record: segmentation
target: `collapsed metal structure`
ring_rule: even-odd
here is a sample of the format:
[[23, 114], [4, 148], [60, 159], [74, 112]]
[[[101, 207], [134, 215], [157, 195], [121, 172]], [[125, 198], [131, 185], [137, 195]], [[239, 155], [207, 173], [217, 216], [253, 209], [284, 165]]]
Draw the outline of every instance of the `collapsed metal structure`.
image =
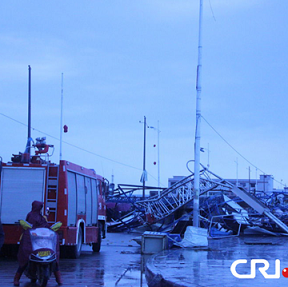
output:
[[[261, 228], [266, 227], [267, 232], [283, 232], [288, 233], [288, 227], [283, 221], [272, 212], [272, 206], [267, 205], [267, 198], [254, 196], [244, 189], [236, 186], [207, 169], [204, 166], [200, 173], [200, 226], [208, 228], [211, 237], [238, 235], [246, 228]], [[154, 187], [145, 187], [151, 194], [155, 194], [145, 199], [135, 196], [136, 192], [142, 190], [142, 186], [118, 185], [118, 189], [114, 193], [108, 197], [107, 201], [114, 202], [116, 207], [124, 203], [129, 203], [130, 207], [129, 212], [118, 214], [118, 217], [111, 216], [111, 221], [109, 229], [115, 231], [130, 230], [141, 225], [151, 229], [159, 231], [167, 229], [173, 229], [180, 222], [188, 218], [191, 226], [193, 214], [193, 208], [192, 204], [194, 197], [194, 173], [190, 175], [166, 189], [161, 189]], [[263, 225], [270, 221], [270, 229]]]

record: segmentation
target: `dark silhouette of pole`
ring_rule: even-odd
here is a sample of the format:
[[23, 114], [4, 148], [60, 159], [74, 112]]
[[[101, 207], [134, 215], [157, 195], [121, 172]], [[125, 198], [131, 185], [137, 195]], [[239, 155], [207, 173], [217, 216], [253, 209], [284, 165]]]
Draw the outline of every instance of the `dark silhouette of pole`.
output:
[[28, 135], [27, 146], [26, 148], [29, 154], [29, 158], [30, 158], [31, 150], [31, 117], [31, 68], [29, 64], [28, 69]]
[[145, 198], [145, 187], [146, 171], [146, 165], [145, 167], [146, 161], [146, 116], [144, 116], [144, 144], [143, 161], [143, 174], [142, 178], [143, 182], [143, 198]]

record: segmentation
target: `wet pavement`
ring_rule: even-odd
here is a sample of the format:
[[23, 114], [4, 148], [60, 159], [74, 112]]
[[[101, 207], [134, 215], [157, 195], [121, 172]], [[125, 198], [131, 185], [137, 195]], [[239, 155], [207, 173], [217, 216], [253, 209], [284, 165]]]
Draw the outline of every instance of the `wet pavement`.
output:
[[[140, 235], [135, 234], [115, 233], [108, 233], [107, 238], [103, 240], [100, 253], [93, 253], [89, 246], [83, 246], [81, 258], [77, 259], [60, 259], [60, 268], [63, 280], [63, 286], [94, 287], [101, 286], [138, 287], [166, 287], [175, 286], [218, 287], [251, 286], [255, 287], [262, 286], [275, 286], [279, 287], [288, 285], [288, 279], [282, 275], [282, 270], [288, 266], [288, 237], [237, 237], [221, 239], [209, 239], [209, 248], [191, 249], [184, 249], [178, 248], [165, 251], [152, 255], [141, 255], [141, 247], [132, 239]], [[267, 274], [275, 274], [275, 260], [280, 259], [280, 279], [265, 279], [257, 269], [255, 279], [240, 279], [233, 276], [230, 270], [231, 263], [239, 259], [246, 259], [248, 264], [239, 264], [236, 269], [239, 274], [250, 274], [250, 259], [265, 259], [271, 265], [267, 270]], [[13, 277], [18, 265], [16, 259], [10, 258], [0, 258], [0, 287], [13, 286]], [[22, 275], [20, 287], [32, 287], [28, 278]], [[58, 286], [52, 274], [47, 286]], [[264, 265], [259, 264], [256, 269]]]
[[[163, 286], [167, 287], [172, 286], [177, 286], [218, 287], [251, 286], [255, 287], [262, 286], [288, 286], [288, 279], [282, 275], [282, 270], [288, 266], [288, 237], [244, 237], [238, 237], [209, 240], [209, 247], [195, 250], [189, 249], [172, 249], [158, 253], [148, 259], [146, 267], [147, 281], [150, 287]], [[235, 278], [230, 271], [231, 264], [237, 259], [246, 259], [248, 264], [239, 264], [236, 268], [237, 273], [241, 275], [250, 274], [250, 259], [265, 259], [269, 262], [270, 266], [267, 270], [267, 274], [275, 274], [275, 260], [280, 259], [280, 279], [265, 279], [257, 268], [265, 265], [262, 263], [256, 264], [256, 277], [252, 279]]]
[[[83, 245], [81, 257], [78, 259], [60, 259], [60, 269], [63, 281], [63, 286], [93, 287], [102, 286], [116, 286], [118, 287], [135, 286], [147, 287], [145, 275], [145, 264], [146, 256], [141, 256], [141, 248], [136, 242], [131, 239], [138, 235], [133, 234], [113, 233], [108, 233], [106, 239], [102, 240], [102, 244], [100, 253], [93, 253], [91, 247]], [[13, 286], [13, 278], [18, 266], [16, 259], [10, 258], [0, 258], [0, 286], [3, 287]], [[20, 287], [28, 287], [32, 286], [29, 279], [23, 274], [20, 280]], [[58, 286], [53, 275], [52, 275], [46, 287]]]

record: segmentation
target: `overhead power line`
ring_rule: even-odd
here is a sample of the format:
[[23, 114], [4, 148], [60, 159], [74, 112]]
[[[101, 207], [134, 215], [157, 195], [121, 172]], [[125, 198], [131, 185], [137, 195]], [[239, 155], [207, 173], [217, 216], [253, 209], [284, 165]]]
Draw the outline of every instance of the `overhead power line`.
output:
[[[65, 141], [63, 141], [63, 143], [83, 151], [101, 158], [118, 164], [134, 169], [139, 170], [141, 170], [141, 168], [139, 168], [117, 161], [101, 155], [78, 146]], [[0, 113], [0, 115], [1, 115], [19, 124], [23, 125], [27, 127], [28, 125], [11, 117], [6, 115], [2, 113]], [[60, 141], [60, 139], [56, 137], [44, 132], [33, 127], [30, 127], [34, 130], [52, 138], [56, 140]]]
[[[203, 116], [201, 116], [203, 119], [218, 136], [233, 150], [242, 158], [248, 163], [256, 169], [263, 173], [263, 174], [267, 174], [266, 172], [262, 170], [251, 162], [243, 155], [238, 151], [222, 136]], [[279, 181], [274, 178], [274, 181], [284, 186], [286, 185]]]

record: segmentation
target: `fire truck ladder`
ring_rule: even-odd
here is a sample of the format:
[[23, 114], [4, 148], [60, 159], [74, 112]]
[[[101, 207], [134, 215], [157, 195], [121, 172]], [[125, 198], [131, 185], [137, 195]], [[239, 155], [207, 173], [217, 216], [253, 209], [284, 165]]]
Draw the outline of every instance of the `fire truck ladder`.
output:
[[57, 218], [57, 210], [58, 190], [59, 166], [49, 166], [48, 164], [47, 180], [46, 201], [46, 207], [49, 207], [49, 210], [48, 223], [55, 223]]

